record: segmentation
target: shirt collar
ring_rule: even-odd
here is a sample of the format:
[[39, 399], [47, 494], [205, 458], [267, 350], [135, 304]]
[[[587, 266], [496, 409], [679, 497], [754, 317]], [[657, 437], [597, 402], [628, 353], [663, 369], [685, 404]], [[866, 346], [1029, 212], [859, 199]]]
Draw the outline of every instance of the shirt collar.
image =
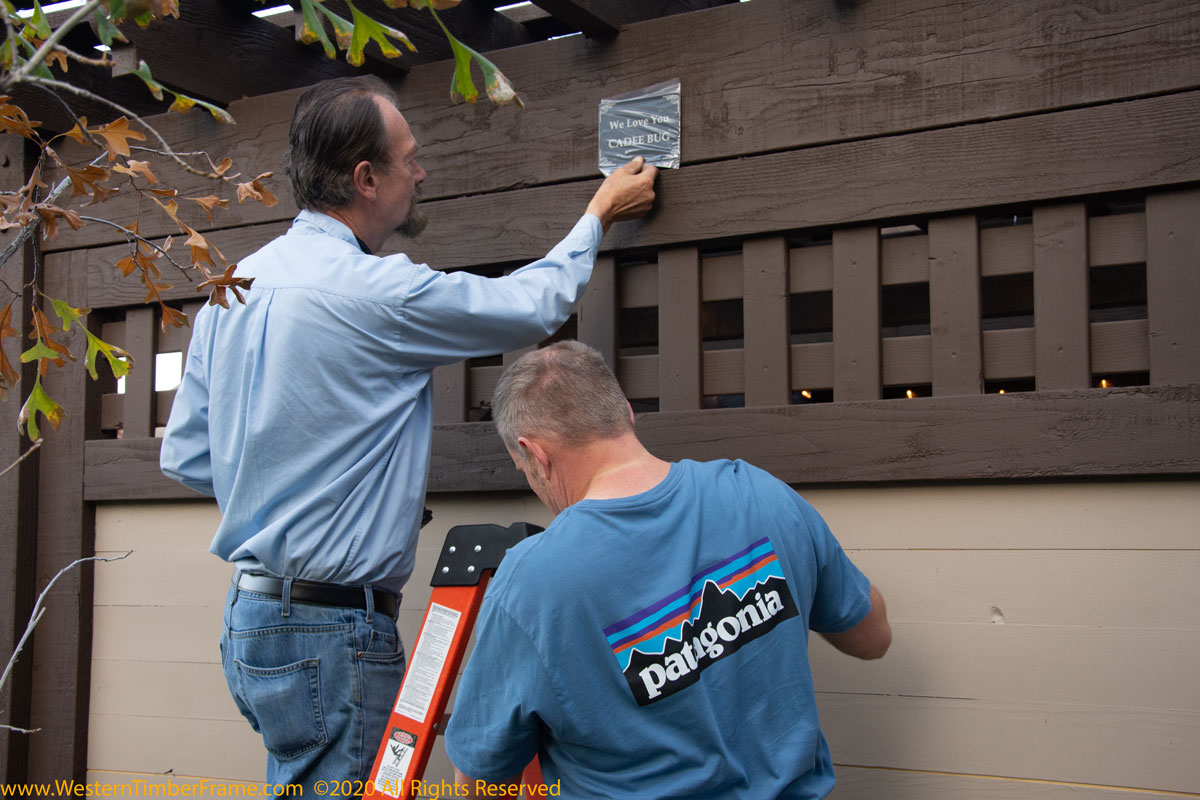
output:
[[353, 230], [342, 222], [324, 213], [308, 210], [301, 210], [293, 222], [296, 227], [312, 226], [325, 233], [355, 245], [365, 253], [372, 254], [369, 248], [356, 235]]

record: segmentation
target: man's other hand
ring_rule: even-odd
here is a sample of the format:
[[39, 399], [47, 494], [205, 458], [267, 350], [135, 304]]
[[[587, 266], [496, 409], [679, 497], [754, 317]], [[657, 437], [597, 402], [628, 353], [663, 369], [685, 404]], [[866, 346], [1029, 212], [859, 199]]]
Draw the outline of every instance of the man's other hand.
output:
[[613, 222], [637, 219], [645, 215], [652, 207], [655, 197], [654, 184], [658, 171], [657, 167], [645, 165], [643, 158], [639, 156], [609, 175], [593, 197], [587, 208], [587, 212], [596, 215], [601, 221], [606, 233]]

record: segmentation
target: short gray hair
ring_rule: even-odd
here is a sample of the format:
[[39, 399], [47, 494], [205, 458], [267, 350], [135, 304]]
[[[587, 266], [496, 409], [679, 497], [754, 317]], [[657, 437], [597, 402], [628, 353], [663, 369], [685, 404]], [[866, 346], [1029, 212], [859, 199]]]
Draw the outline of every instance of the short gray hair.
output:
[[375, 96], [393, 105], [398, 105], [397, 94], [382, 80], [372, 74], [323, 81], [307, 89], [300, 97], [295, 108], [289, 133], [289, 147], [285, 155], [285, 169], [290, 179], [296, 205], [304, 210], [323, 211], [347, 206], [354, 197], [353, 173], [357, 164], [365, 160], [385, 171], [391, 167], [390, 144]]
[[578, 341], [564, 340], [526, 354], [504, 371], [492, 396], [492, 414], [500, 435], [509, 451], [518, 452], [517, 438], [533, 435], [551, 438], [570, 446], [629, 433], [633, 428], [626, 399], [616, 378], [599, 351]]

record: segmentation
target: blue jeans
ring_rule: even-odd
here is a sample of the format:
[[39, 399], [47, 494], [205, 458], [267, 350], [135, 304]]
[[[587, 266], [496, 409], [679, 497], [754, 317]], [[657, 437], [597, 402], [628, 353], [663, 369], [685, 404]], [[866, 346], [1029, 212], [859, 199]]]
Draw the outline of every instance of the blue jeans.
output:
[[374, 611], [303, 604], [231, 587], [226, 601], [221, 649], [225, 677], [239, 710], [262, 737], [268, 751], [267, 782], [273, 784], [301, 784], [307, 797], [313, 796], [316, 781], [367, 780], [403, 677], [406, 659], [393, 619]]

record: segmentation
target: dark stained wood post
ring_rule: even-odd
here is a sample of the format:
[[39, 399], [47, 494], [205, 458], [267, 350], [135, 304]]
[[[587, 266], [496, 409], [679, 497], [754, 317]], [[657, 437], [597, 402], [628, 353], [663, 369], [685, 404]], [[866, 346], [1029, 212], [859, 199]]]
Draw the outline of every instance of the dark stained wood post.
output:
[[126, 312], [125, 329], [125, 349], [133, 359], [133, 367], [125, 379], [125, 389], [123, 407], [123, 435], [127, 438], [145, 438], [154, 436], [154, 402], [156, 347], [156, 318], [158, 310], [155, 306], [145, 306], [130, 309]]
[[979, 235], [977, 220], [973, 214], [953, 217], [932, 219], [929, 223], [929, 296], [930, 302], [932, 387], [934, 396], [980, 394], [983, 387], [982, 332]]
[[601, 256], [596, 260], [591, 279], [578, 309], [578, 332], [579, 340], [599, 350], [614, 373], [618, 366], [618, 298], [615, 259], [611, 256]]
[[791, 364], [788, 307], [788, 245], [784, 236], [745, 241], [743, 248], [743, 292], [745, 401], [747, 406], [786, 405], [790, 403], [791, 389], [790, 368]]
[[[59, 580], [45, 604], [46, 612], [37, 628], [33, 648], [22, 655], [33, 660], [34, 678], [32, 685], [30, 724], [41, 731], [29, 741], [28, 780], [38, 783], [67, 778], [86, 781], [86, 763], [93, 609], [93, 566], [89, 563], [76, 568]], [[77, 559], [94, 555], [94, 507], [84, 501], [84, 451], [88, 425], [87, 372], [77, 363], [60, 370], [53, 370], [42, 379], [48, 394], [67, 410], [59, 430], [49, 432], [40, 453], [36, 581], [39, 592], [61, 568]], [[69, 268], [45, 271], [45, 293], [79, 307], [87, 304], [87, 271], [82, 258], [69, 261]], [[67, 345], [77, 352], [82, 345], [82, 334], [73, 331]]]
[[834, 401], [876, 400], [881, 398], [881, 274], [880, 241], [878, 226], [836, 230], [833, 235], [833, 309]]
[[1150, 359], [1150, 384], [1155, 385], [1200, 383], [1200, 189], [1191, 190], [1150, 194], [1146, 201], [1147, 245], [1147, 289]]
[[[37, 502], [37, 475], [40, 454], [36, 453], [0, 477], [0, 601], [0, 655], [6, 663], [26, 628], [35, 597]], [[8, 290], [0, 286], [5, 299], [0, 301], [0, 310], [12, 300], [10, 324], [18, 336], [3, 341], [8, 362], [20, 373], [20, 381], [0, 403], [0, 414], [6, 422], [0, 429], [0, 471], [16, 463], [32, 444], [17, 432], [14, 422], [35, 379], [37, 363], [21, 364], [18, 355], [27, 348], [32, 288], [22, 288], [31, 284], [35, 275], [32, 248], [28, 243], [0, 267], [0, 278], [19, 296], [8, 298]], [[29, 720], [33, 658], [28, 648], [13, 670], [0, 698], [0, 722], [29, 729]], [[13, 786], [27, 781], [29, 735], [0, 730], [0, 781]], [[26, 180], [23, 138], [3, 135], [0, 139], [0, 188], [15, 192]], [[17, 230], [0, 237], [1, 251], [17, 236]]]
[[659, 398], [661, 412], [700, 409], [702, 395], [701, 282], [699, 251], [697, 247], [680, 247], [660, 251], [658, 263], [659, 331]]
[[1087, 388], [1091, 385], [1087, 228], [1086, 207], [1080, 203], [1035, 207], [1033, 215], [1034, 259], [1035, 378], [1037, 390]]

